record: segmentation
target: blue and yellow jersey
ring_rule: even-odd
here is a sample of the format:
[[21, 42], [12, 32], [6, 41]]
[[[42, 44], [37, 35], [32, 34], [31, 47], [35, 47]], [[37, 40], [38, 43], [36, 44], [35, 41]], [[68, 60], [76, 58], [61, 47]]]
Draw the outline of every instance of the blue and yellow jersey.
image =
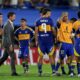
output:
[[73, 29], [74, 27], [76, 37], [75, 38], [75, 43], [74, 48], [75, 46], [74, 52], [75, 56], [79, 57], [80, 55], [80, 20], [77, 20], [73, 25]]
[[38, 27], [38, 40], [41, 41], [49, 41], [53, 40], [53, 34], [52, 30], [53, 26], [53, 22], [51, 18], [40, 18], [36, 23], [36, 27]]
[[58, 34], [58, 38], [60, 42], [71, 43], [72, 43], [71, 35], [72, 29], [73, 31], [73, 26], [71, 22], [65, 23], [66, 22], [62, 22], [61, 21], [59, 30]]
[[74, 30], [75, 28], [76, 37], [80, 37], [80, 20], [77, 20], [73, 25]]
[[20, 47], [24, 47], [28, 46], [30, 41], [33, 36], [34, 32], [31, 28], [27, 27], [25, 28], [27, 29], [23, 30], [20, 28], [17, 29], [14, 34], [16, 34], [14, 35], [18, 38], [20, 46]]

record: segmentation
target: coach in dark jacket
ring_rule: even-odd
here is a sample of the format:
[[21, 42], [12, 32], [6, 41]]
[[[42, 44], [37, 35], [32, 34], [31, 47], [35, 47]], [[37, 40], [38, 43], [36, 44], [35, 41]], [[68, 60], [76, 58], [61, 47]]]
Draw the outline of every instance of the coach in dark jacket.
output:
[[17, 76], [18, 74], [16, 72], [15, 63], [15, 59], [14, 46], [14, 27], [13, 22], [15, 19], [15, 13], [13, 12], [9, 12], [7, 18], [8, 16], [8, 19], [6, 23], [3, 28], [3, 33], [2, 40], [2, 44], [4, 49], [4, 53], [2, 58], [0, 60], [0, 64], [1, 66], [8, 57], [9, 55], [11, 59], [11, 66], [12, 76]]

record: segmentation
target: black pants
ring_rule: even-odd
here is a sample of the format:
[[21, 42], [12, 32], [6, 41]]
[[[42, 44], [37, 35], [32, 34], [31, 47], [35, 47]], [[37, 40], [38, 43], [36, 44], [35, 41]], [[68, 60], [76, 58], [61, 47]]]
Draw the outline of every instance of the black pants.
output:
[[3, 56], [0, 60], [0, 67], [5, 61], [5, 59], [6, 61], [9, 55], [11, 59], [11, 69], [12, 73], [15, 73], [16, 72], [15, 63], [15, 55], [14, 51], [9, 51], [9, 49], [7, 48], [5, 48]]

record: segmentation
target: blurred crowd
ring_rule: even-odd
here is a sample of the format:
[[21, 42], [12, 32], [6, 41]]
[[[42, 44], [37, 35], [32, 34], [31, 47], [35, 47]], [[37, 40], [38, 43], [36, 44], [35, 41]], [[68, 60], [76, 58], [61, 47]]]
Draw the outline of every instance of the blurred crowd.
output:
[[18, 8], [16, 7], [21, 8], [36, 8], [47, 7], [60, 6], [74, 6], [79, 7], [80, 5], [80, 0], [0, 0], [0, 7], [5, 8], [10, 8], [11, 7]]

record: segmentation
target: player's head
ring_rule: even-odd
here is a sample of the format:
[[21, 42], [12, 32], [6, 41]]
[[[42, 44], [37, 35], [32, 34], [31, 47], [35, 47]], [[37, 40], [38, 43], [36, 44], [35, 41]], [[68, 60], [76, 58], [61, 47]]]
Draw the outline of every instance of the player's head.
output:
[[68, 12], [63, 12], [62, 14], [62, 18], [64, 22], [68, 21]]
[[73, 17], [73, 18], [70, 19], [70, 22], [73, 24], [76, 20], [77, 22], [77, 19]]
[[42, 8], [40, 12], [41, 14], [41, 16], [48, 17], [52, 16], [51, 15], [51, 10], [47, 8]]
[[3, 18], [3, 16], [1, 12], [0, 14], [0, 24], [2, 24]]
[[80, 18], [80, 12], [79, 10], [78, 15], [77, 13], [79, 20]]
[[9, 20], [10, 19], [12, 21], [14, 21], [16, 16], [14, 12], [9, 12], [7, 16]]
[[25, 27], [26, 25], [27, 20], [24, 18], [22, 18], [20, 24], [21, 22], [21, 27]]

